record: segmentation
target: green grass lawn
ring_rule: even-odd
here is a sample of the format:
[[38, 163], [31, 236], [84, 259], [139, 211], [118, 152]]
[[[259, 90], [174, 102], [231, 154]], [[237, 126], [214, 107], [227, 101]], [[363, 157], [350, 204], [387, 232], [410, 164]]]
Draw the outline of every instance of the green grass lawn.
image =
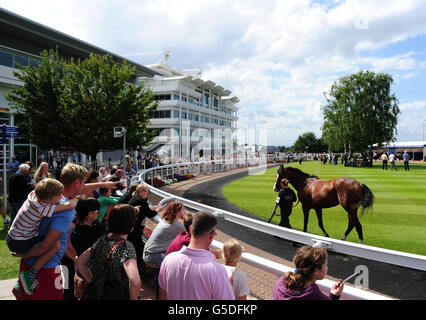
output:
[[18, 276], [19, 263], [19, 259], [12, 256], [11, 255], [6, 243], [6, 239], [8, 228], [3, 227], [3, 219], [0, 215], [0, 280], [10, 279], [13, 278], [17, 278]]
[[[311, 162], [292, 163], [288, 166], [296, 167], [307, 173], [315, 175], [324, 180], [334, 179], [340, 177], [348, 177], [353, 178], [367, 185], [373, 193], [375, 197], [374, 207], [362, 216], [358, 213], [363, 229], [365, 244], [395, 250], [426, 255], [426, 165], [410, 165], [410, 171], [405, 172], [402, 163], [398, 164], [398, 171], [382, 170], [381, 163], [377, 163], [371, 168], [353, 168], [340, 165], [321, 165], [316, 161]], [[277, 168], [271, 168], [262, 174], [252, 175], [224, 186], [223, 194], [227, 200], [247, 211], [269, 220], [272, 212], [277, 194], [272, 189], [275, 181]], [[324, 227], [332, 238], [340, 239], [348, 226], [347, 212], [339, 205], [335, 207], [323, 210]], [[300, 204], [293, 209], [290, 221], [294, 229], [303, 230], [303, 213]], [[311, 209], [308, 227], [308, 233], [323, 235], [318, 226], [315, 211]], [[358, 236], [355, 228], [346, 240], [358, 243]], [[278, 225], [280, 218], [275, 216], [272, 221]]]

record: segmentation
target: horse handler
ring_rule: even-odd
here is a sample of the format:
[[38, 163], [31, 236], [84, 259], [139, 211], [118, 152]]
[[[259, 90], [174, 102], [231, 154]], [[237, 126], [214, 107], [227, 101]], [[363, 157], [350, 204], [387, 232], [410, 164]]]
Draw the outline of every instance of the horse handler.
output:
[[278, 206], [280, 207], [281, 219], [279, 225], [280, 226], [292, 229], [292, 228], [289, 222], [289, 216], [291, 215], [293, 204], [297, 199], [295, 192], [288, 186], [289, 181], [286, 179], [282, 179], [280, 182], [282, 188], [279, 193], [275, 203], [275, 206], [273, 212], [274, 215]]

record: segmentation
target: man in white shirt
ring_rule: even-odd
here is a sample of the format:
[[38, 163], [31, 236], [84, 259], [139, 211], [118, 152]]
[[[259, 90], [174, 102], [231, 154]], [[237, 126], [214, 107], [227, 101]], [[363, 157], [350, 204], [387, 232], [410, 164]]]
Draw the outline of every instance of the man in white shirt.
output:
[[395, 172], [397, 170], [395, 162], [395, 157], [394, 153], [392, 153], [389, 155], [390, 167], [392, 171], [394, 168]]

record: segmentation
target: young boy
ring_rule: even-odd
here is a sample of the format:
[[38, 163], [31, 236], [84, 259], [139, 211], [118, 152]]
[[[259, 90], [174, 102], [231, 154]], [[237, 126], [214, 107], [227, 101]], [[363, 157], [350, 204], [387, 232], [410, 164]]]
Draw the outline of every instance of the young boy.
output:
[[[46, 217], [50, 218], [54, 213], [75, 208], [78, 202], [77, 198], [70, 199], [67, 203], [56, 205], [61, 200], [64, 187], [62, 183], [54, 179], [46, 178], [41, 181], [36, 185], [35, 190], [31, 192], [26, 200], [18, 212], [7, 235], [7, 243], [12, 255], [23, 258], [30, 258], [36, 256], [30, 253], [39, 250], [43, 245], [43, 237], [38, 236], [38, 230], [41, 220]], [[21, 273], [20, 280], [22, 286], [27, 294], [31, 295], [37, 283], [35, 280], [38, 272], [60, 248], [59, 240], [54, 247], [44, 250], [30, 270]]]

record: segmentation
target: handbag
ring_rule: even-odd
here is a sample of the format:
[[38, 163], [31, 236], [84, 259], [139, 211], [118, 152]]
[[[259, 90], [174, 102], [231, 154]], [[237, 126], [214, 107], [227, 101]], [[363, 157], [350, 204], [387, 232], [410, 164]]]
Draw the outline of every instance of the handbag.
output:
[[87, 286], [87, 283], [84, 278], [79, 275], [77, 271], [76, 272], [74, 276], [74, 295], [76, 299], [81, 300], [83, 293]]
[[99, 273], [87, 286], [84, 290], [81, 300], [130, 300], [129, 290], [129, 286], [124, 286], [117, 281], [113, 282], [109, 279], [108, 272], [108, 261], [111, 255], [119, 244], [125, 240], [120, 240], [114, 245], [108, 254], [104, 261], [103, 269]]

